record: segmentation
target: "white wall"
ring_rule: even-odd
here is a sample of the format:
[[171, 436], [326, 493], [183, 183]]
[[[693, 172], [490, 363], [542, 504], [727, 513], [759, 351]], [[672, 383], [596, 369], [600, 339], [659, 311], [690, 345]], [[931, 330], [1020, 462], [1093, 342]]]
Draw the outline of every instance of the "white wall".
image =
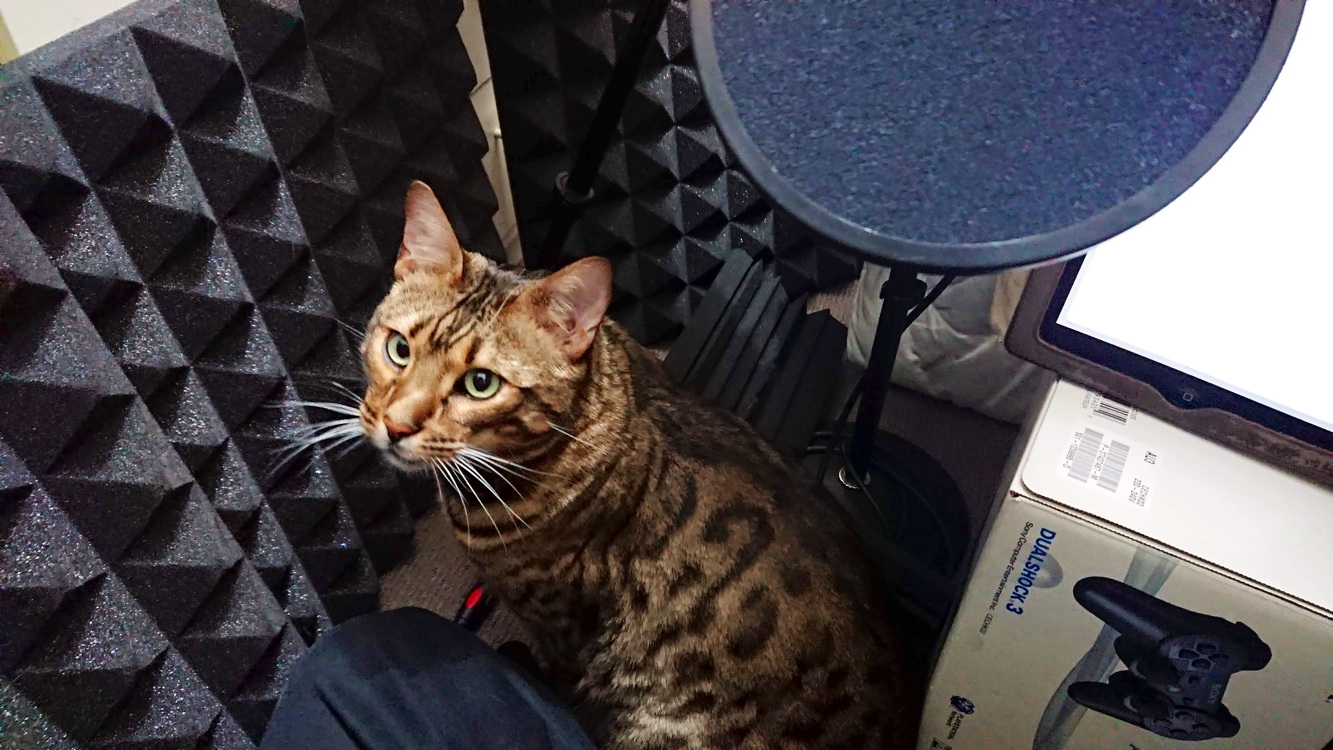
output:
[[[472, 92], [471, 98], [482, 124], [490, 139], [491, 149], [482, 162], [499, 199], [500, 209], [493, 219], [511, 262], [518, 262], [521, 258], [512, 198], [509, 187], [489, 66], [481, 23], [478, 0], [465, 0], [465, 8], [458, 25], [462, 37], [477, 73], [478, 85]], [[16, 54], [24, 54], [130, 4], [131, 0], [0, 0], [0, 37], [7, 27]], [[6, 45], [0, 44], [0, 55]]]

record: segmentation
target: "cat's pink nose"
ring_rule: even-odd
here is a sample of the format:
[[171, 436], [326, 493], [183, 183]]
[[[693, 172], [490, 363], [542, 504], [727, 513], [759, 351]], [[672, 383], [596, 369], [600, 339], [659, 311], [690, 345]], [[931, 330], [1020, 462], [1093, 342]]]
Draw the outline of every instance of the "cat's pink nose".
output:
[[399, 424], [385, 418], [384, 424], [388, 436], [391, 442], [396, 442], [419, 431], [420, 427]]

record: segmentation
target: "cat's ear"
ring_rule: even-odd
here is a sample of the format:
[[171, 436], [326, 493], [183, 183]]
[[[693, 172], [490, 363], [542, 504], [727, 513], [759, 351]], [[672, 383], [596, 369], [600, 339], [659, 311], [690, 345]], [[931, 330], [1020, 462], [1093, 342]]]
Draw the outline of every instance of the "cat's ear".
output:
[[444, 275], [451, 283], [461, 278], [463, 266], [463, 251], [442, 207], [431, 188], [423, 182], [415, 181], [409, 186], [406, 199], [404, 235], [394, 270], [395, 277], [399, 280], [412, 273], [425, 272]]
[[612, 270], [609, 261], [596, 257], [588, 257], [575, 262], [536, 283], [524, 292], [523, 299], [541, 327], [553, 333], [563, 354], [571, 361], [579, 359], [588, 350], [603, 319], [611, 298]]

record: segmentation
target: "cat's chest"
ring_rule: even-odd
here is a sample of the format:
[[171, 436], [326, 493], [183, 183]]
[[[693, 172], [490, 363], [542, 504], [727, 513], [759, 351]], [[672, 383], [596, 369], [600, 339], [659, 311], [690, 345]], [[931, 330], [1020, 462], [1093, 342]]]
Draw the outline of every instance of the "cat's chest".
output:
[[555, 547], [526, 550], [510, 550], [501, 555], [476, 558], [490, 584], [516, 615], [532, 624], [553, 629], [562, 629], [572, 623], [591, 618], [590, 610], [599, 610], [602, 596], [598, 585], [589, 583], [589, 564], [577, 554], [578, 550]]

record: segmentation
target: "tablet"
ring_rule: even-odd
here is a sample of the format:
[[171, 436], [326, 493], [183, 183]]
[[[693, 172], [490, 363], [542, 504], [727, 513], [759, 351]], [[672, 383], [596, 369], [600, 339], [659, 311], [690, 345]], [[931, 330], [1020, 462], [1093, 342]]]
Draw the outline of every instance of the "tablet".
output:
[[1190, 188], [1152, 217], [1093, 248], [1085, 257], [1034, 273], [1007, 341], [1012, 351], [1024, 357], [1166, 419], [1333, 486], [1333, 231], [1328, 230], [1333, 204], [1333, 90], [1328, 77], [1333, 68], [1333, 3], [1308, 3], [1284, 64], [1253, 117], [1225, 154]]

